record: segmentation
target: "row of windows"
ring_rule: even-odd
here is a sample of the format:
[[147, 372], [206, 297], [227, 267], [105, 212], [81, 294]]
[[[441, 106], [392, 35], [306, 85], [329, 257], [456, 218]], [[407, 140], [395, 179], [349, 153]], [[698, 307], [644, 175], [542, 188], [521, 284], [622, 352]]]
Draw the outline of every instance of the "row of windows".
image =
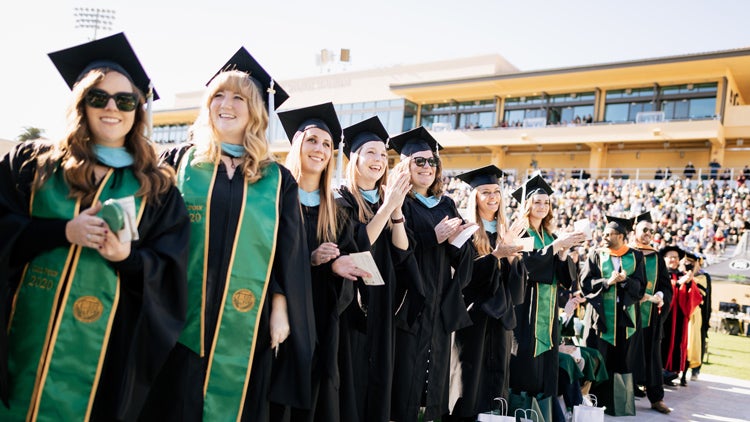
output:
[[[715, 117], [717, 83], [705, 83], [615, 90], [607, 91], [605, 97], [604, 121], [613, 123], [634, 122], [639, 112], [663, 111], [665, 120], [698, 119]], [[500, 126], [521, 126], [526, 119], [537, 119], [549, 125], [593, 123], [595, 92], [581, 92], [546, 96], [513, 97], [505, 99], [505, 107]], [[422, 105], [422, 125], [432, 129], [471, 129], [497, 127], [496, 103], [494, 99], [460, 102], [454, 101]], [[416, 127], [418, 105], [403, 99], [394, 99], [334, 105], [343, 128], [377, 115], [389, 133], [399, 133]], [[183, 142], [187, 139], [188, 124], [154, 127], [153, 140], [158, 143]], [[285, 133], [277, 117], [271, 120], [270, 139], [286, 139]]]

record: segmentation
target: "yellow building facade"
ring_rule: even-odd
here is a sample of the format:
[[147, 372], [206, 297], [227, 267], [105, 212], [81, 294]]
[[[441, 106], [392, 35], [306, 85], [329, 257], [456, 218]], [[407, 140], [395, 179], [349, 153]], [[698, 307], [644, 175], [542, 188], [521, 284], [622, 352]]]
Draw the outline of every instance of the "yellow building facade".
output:
[[[497, 55], [326, 75], [279, 82], [291, 95], [281, 109], [296, 108], [328, 101], [335, 103], [344, 127], [376, 114], [383, 120], [392, 136], [423, 124], [445, 149], [440, 153], [446, 169], [461, 170], [492, 164], [518, 174], [534, 168], [571, 172], [582, 169], [598, 178], [618, 174], [631, 178], [652, 179], [657, 169], [668, 169], [678, 175], [689, 161], [702, 175], [707, 174], [709, 161], [716, 160], [733, 179], [750, 161], [750, 113], [750, 48], [725, 51], [586, 66], [523, 72]], [[156, 143], [166, 146], [180, 140], [171, 135], [158, 139], [160, 130], [186, 137], [187, 127], [196, 118], [201, 92], [179, 95], [174, 109], [156, 111], [154, 117]], [[282, 158], [290, 147], [275, 121], [270, 135], [273, 151]]]

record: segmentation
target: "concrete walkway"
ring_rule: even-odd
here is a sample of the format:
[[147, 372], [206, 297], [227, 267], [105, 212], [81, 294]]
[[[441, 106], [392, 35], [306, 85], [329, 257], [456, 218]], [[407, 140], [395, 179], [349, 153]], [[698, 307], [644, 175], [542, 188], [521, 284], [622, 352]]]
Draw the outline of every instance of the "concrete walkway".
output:
[[[665, 415], [651, 409], [647, 398], [636, 398], [636, 416], [620, 417], [605, 416], [605, 421], [628, 422], [632, 421], [645, 422], [668, 422], [677, 421], [706, 422], [710, 421], [729, 422], [750, 421], [750, 381], [741, 380], [705, 374], [701, 374], [698, 381], [688, 381], [688, 387], [671, 387], [665, 386], [665, 402], [672, 410], [671, 414]], [[737, 363], [746, 365], [750, 363]]]

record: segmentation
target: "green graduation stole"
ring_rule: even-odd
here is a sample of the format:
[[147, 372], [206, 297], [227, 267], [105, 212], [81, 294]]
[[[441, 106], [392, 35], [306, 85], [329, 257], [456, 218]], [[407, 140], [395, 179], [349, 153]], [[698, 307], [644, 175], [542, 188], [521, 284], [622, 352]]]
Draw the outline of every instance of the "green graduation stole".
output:
[[[42, 253], [27, 264], [13, 301], [9, 326], [9, 370], [11, 379], [10, 410], [0, 405], [0, 420], [88, 420], [96, 393], [108, 342], [119, 298], [119, 275], [95, 249], [71, 245]], [[62, 171], [58, 168], [39, 190], [32, 193], [30, 211], [32, 216], [43, 218], [72, 219], [80, 213], [80, 200], [72, 199]], [[112, 182], [112, 169], [105, 175], [93, 202], [134, 195], [140, 186], [132, 171], [125, 169], [116, 183]], [[136, 207], [139, 221], [145, 200], [136, 197]]]
[[[277, 164], [272, 163], [263, 170], [263, 177], [252, 184], [244, 184], [242, 207], [228, 273], [213, 342], [210, 352], [204, 388], [204, 420], [237, 420], [241, 417], [253, 360], [259, 323], [268, 285], [275, 251], [278, 222], [278, 198], [280, 193], [281, 175]], [[198, 353], [205, 354], [204, 339], [205, 292], [208, 230], [210, 226], [210, 202], [218, 165], [209, 163], [192, 163], [195, 149], [191, 149], [178, 168], [177, 181], [190, 214], [191, 224], [190, 257], [188, 267], [188, 321], [179, 341]]]
[[[601, 335], [601, 338], [616, 347], [617, 307], [617, 291], [616, 286], [612, 286], [606, 290], [602, 290], [604, 312], [604, 316], [607, 331]], [[613, 264], [610, 254], [609, 249], [603, 249], [599, 251], [600, 257], [600, 269], [603, 278], [609, 278], [614, 270]], [[632, 250], [621, 256], [621, 268], [625, 270], [626, 274], [629, 276], [633, 274], [636, 268], [635, 255]], [[635, 305], [631, 305], [626, 308], [626, 312], [630, 315], [632, 321], [636, 321]], [[629, 338], [635, 331], [635, 327], [626, 327], [626, 338]]]
[[[658, 273], [658, 265], [659, 253], [652, 253], [648, 255], [644, 255], [644, 260], [647, 284], [645, 293], [652, 296], [655, 290]], [[641, 327], [645, 328], [650, 325], [650, 318], [655, 305], [651, 302], [643, 302], [640, 307], [641, 317]]]
[[[536, 311], [534, 323], [535, 342], [534, 349], [534, 358], [549, 350], [553, 347], [553, 340], [552, 331], [554, 319], [557, 317], [557, 307], [556, 303], [557, 291], [557, 279], [555, 274], [551, 284], [536, 283], [537, 293], [536, 297], [531, 300], [536, 300]], [[534, 249], [542, 249], [554, 241], [553, 237], [542, 229], [542, 237], [534, 230], [528, 227], [527, 232], [534, 237]]]

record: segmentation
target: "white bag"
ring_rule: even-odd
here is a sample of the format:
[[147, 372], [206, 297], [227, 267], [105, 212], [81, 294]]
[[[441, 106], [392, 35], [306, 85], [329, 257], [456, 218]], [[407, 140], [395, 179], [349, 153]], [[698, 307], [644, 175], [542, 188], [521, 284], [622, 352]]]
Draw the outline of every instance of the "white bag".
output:
[[[535, 410], [531, 409], [519, 409], [521, 408], [515, 410], [514, 415], [516, 421], [521, 422], [538, 422], [543, 421]], [[523, 415], [519, 417], [519, 411]], [[533, 414], [534, 418], [530, 418]]]
[[591, 395], [584, 396], [591, 402], [592, 406], [587, 406], [584, 400], [584, 404], [574, 406], [573, 411], [573, 422], [604, 422], [604, 412], [606, 407], [597, 407], [597, 400], [596, 396], [589, 394]]
[[498, 409], [490, 412], [479, 413], [477, 421], [484, 422], [515, 422], [515, 417], [507, 415], [508, 408], [508, 404], [506, 400], [502, 397], [498, 397], [494, 399], [493, 398], [493, 402], [498, 402]]

